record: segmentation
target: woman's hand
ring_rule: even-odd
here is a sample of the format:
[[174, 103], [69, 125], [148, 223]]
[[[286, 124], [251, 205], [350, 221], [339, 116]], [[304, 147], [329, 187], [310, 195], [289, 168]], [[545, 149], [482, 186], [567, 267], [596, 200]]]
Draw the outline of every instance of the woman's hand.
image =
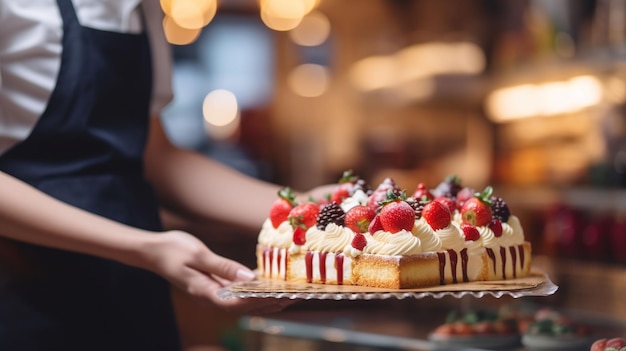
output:
[[290, 300], [270, 298], [258, 299], [241, 299], [237, 298], [222, 299], [216, 295], [218, 290], [234, 282], [249, 281], [255, 278], [254, 273], [242, 264], [215, 254], [197, 238], [185, 232], [179, 231], [169, 231], [158, 235], [141, 249], [140, 255], [145, 263], [145, 268], [158, 274], [166, 279], [173, 285], [189, 294], [194, 298], [202, 303], [212, 303], [229, 311], [241, 314], [263, 314], [277, 312], [294, 303], [294, 300]]

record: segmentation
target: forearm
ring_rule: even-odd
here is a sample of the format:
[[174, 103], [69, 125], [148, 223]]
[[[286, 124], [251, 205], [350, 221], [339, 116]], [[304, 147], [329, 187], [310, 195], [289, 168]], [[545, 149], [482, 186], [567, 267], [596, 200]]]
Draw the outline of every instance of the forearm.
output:
[[156, 188], [160, 199], [165, 207], [179, 214], [197, 219], [213, 219], [250, 228], [258, 228], [266, 217], [270, 205], [276, 199], [279, 186], [258, 180], [247, 176], [194, 152], [176, 148], [167, 149], [160, 152], [158, 157], [147, 157], [152, 160], [147, 168], [149, 178]]
[[9, 238], [29, 243], [88, 254], [110, 259], [137, 266], [144, 266], [141, 256], [136, 254], [155, 237], [144, 231], [126, 226], [68, 205], [49, 196], [5, 173], [0, 172], [0, 189], [2, 189], [2, 201], [0, 201], [0, 235]]

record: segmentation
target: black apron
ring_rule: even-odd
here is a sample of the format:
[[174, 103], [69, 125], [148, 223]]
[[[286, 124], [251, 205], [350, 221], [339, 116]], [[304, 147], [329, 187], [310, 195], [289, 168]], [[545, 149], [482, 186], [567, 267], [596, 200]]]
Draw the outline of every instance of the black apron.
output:
[[[154, 191], [144, 179], [142, 158], [147, 137], [152, 80], [150, 50], [146, 33], [132, 34], [102, 31], [81, 26], [71, 0], [57, 0], [63, 21], [63, 51], [58, 79], [46, 109], [29, 137], [0, 156], [0, 169], [69, 204], [131, 226], [155, 231], [162, 230]], [[3, 239], [0, 248], [0, 350], [64, 350], [150, 351], [159, 350], [178, 350], [180, 346], [167, 282], [154, 274], [100, 258]]]

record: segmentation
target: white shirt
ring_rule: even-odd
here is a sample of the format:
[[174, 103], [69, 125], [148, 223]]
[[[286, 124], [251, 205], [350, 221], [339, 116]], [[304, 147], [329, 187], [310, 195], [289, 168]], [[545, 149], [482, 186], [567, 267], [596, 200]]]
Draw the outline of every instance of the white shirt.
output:
[[[0, 155], [7, 151], [10, 147], [26, 138], [44, 111], [55, 85], [61, 62], [63, 23], [56, 0], [0, 0]], [[171, 58], [170, 47], [165, 39], [162, 28], [163, 14], [158, 0], [72, 0], [81, 25], [101, 30], [129, 33], [137, 33], [142, 31], [141, 10], [145, 15], [148, 35], [150, 39], [153, 64], [153, 97], [150, 112], [155, 115], [172, 100], [171, 79]]]

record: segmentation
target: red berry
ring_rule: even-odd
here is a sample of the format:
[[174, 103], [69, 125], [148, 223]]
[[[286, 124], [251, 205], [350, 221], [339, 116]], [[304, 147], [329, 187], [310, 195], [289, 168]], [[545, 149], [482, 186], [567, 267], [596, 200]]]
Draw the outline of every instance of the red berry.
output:
[[319, 212], [319, 207], [317, 204], [310, 202], [298, 205], [291, 210], [288, 216], [289, 221], [293, 228], [300, 227], [304, 229], [307, 229], [316, 224], [317, 219]]
[[414, 225], [415, 219], [415, 212], [411, 206], [405, 201], [394, 201], [383, 206], [380, 212], [380, 219], [383, 229], [391, 233], [396, 233], [402, 231], [402, 230], [411, 231]]
[[436, 201], [432, 201], [425, 205], [422, 211], [422, 216], [431, 227], [436, 230], [446, 228], [450, 224], [451, 220], [451, 215], [448, 209], [445, 205], [440, 202]]
[[613, 337], [615, 338], [608, 339], [606, 343], [605, 348], [613, 348], [617, 350], [621, 350], [625, 345], [626, 347], [626, 341], [624, 338], [618, 337]]
[[379, 208], [380, 206], [379, 202], [383, 201], [387, 198], [387, 194], [389, 190], [397, 190], [398, 188], [394, 180], [390, 178], [385, 178], [378, 186], [371, 195], [368, 200], [368, 206], [375, 210]]
[[346, 212], [344, 222], [345, 226], [349, 228], [356, 233], [363, 233], [367, 231], [371, 222], [376, 215], [375, 211], [371, 208], [367, 206], [361, 205], [357, 205]]
[[443, 196], [438, 196], [433, 200], [439, 202], [446, 206], [451, 214], [453, 214], [457, 208], [456, 202], [451, 198]]
[[478, 230], [475, 226], [467, 224], [463, 224], [461, 227], [462, 230], [465, 238], [465, 241], [475, 241], [479, 239], [480, 238], [480, 234]]
[[608, 339], [604, 338], [600, 339], [599, 339], [594, 342], [593, 343], [590, 348], [590, 351], [604, 351], [607, 343]]
[[419, 183], [413, 195], [413, 196], [416, 200], [420, 200], [424, 197], [429, 200], [433, 200], [434, 199], [434, 195], [427, 189], [424, 183]]
[[283, 199], [277, 199], [272, 205], [270, 209], [269, 218], [274, 228], [278, 228], [281, 223], [287, 220], [289, 213], [293, 207], [289, 202]]
[[295, 199], [295, 195], [291, 189], [287, 187], [282, 189], [278, 193], [279, 198], [274, 202], [270, 208], [269, 218], [274, 228], [278, 228], [280, 224], [288, 219], [289, 212], [294, 208], [295, 204], [294, 199]]
[[360, 233], [356, 233], [351, 242], [351, 246], [356, 249], [362, 251], [366, 245], [367, 241], [364, 235]]
[[497, 219], [493, 219], [489, 224], [489, 228], [494, 232], [494, 236], [497, 237], [501, 237], [502, 235], [502, 230], [503, 232], [501, 221]]
[[352, 170], [344, 171], [340, 179], [339, 179], [337, 188], [331, 193], [330, 200], [331, 202], [335, 202], [340, 205], [344, 199], [349, 197], [353, 190], [358, 177], [353, 174]]
[[374, 217], [374, 218], [370, 223], [368, 230], [369, 233], [373, 234], [378, 231], [383, 230], [383, 227], [379, 216], [378, 215]]
[[306, 232], [303, 228], [299, 227], [296, 227], [293, 232], [293, 240], [294, 244], [299, 245], [304, 245], [306, 242]]
[[492, 217], [492, 213], [491, 208], [489, 204], [482, 201], [479, 198], [475, 197], [466, 201], [461, 209], [462, 220], [464, 224], [469, 224], [477, 226], [484, 226], [490, 223]]
[[337, 204], [341, 204], [344, 199], [350, 197], [350, 193], [354, 185], [351, 183], [343, 183], [345, 184], [341, 184], [332, 192], [330, 201], [332, 202], [336, 202]]
[[467, 200], [468, 200], [474, 197], [474, 190], [471, 188], [465, 187], [458, 192], [456, 198], [457, 208], [461, 208]]

